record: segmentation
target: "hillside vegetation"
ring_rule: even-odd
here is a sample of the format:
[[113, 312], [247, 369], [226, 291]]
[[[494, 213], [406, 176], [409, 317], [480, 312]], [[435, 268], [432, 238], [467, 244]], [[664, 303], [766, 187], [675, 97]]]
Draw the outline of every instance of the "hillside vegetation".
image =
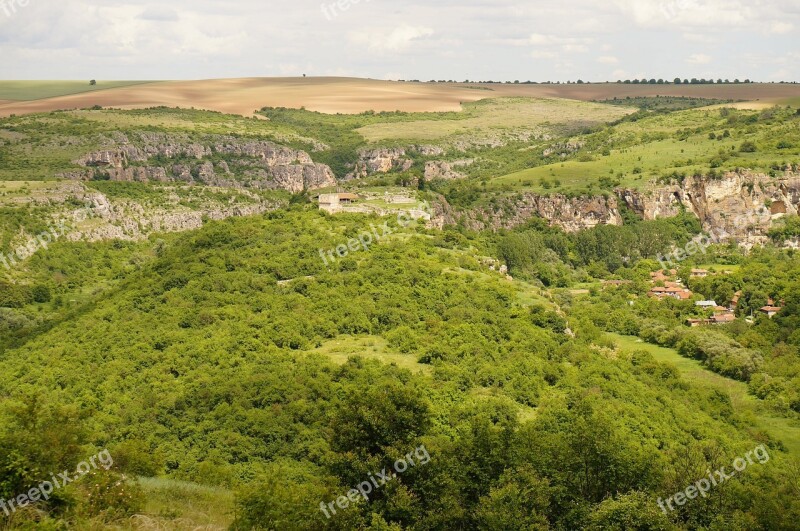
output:
[[[476, 85], [458, 90], [509, 96], [464, 104], [462, 112], [367, 112], [337, 115], [263, 104], [250, 118], [202, 110], [160, 107], [138, 110], [90, 108], [0, 119], [0, 501], [20, 505], [6, 515], [0, 503], [0, 529], [467, 530], [791, 530], [800, 519], [800, 258], [795, 173], [800, 166], [800, 114], [789, 107], [749, 110], [704, 86], [668, 98], [631, 91], [633, 97], [596, 103], [520, 95], [527, 88]], [[696, 174], [715, 184], [732, 171], [763, 173], [760, 195], [726, 191], [727, 206], [764, 210], [767, 220], [746, 252], [733, 242], [715, 242], [663, 271], [662, 253], [694, 245], [710, 220], [664, 200], [673, 217], [644, 220], [619, 200], [620, 189], [680, 185]], [[114, 461], [24, 507], [18, 496], [103, 451]], [[759, 458], [729, 480], [679, 504], [676, 494], [757, 451]], [[347, 190], [335, 215], [319, 209], [317, 195]], [[686, 297], [663, 297], [666, 281]], [[60, 223], [69, 229], [53, 238], [42, 236]], [[721, 310], [728, 324], [711, 323]], [[352, 495], [365, 481], [371, 492]], [[707, 210], [723, 209], [709, 196]], [[415, 221], [397, 215], [413, 209]]]
[[[22, 315], [42, 307], [61, 316], [19, 337], [3, 351], [0, 378], [4, 430], [0, 436], [3, 497], [13, 496], [63, 457], [52, 453], [69, 441], [73, 458], [108, 447], [121, 473], [195, 482], [238, 491], [235, 528], [320, 529], [386, 528], [496, 528], [512, 520], [532, 528], [606, 528], [621, 517], [645, 528], [726, 528], [744, 520], [769, 529], [790, 528], [798, 509], [781, 444], [762, 432], [750, 431], [723, 394], [686, 383], [674, 370], [642, 352], [624, 353], [602, 345], [600, 328], [578, 310], [568, 321], [575, 337], [564, 334], [565, 322], [554, 307], [521, 303], [514, 284], [485, 270], [473, 253], [496, 245], [485, 238], [402, 227], [366, 252], [355, 253], [326, 267], [318, 254], [385, 221], [354, 216], [332, 217], [298, 210], [213, 223], [169, 241], [107, 250], [109, 266], [131, 260], [123, 276], [95, 268], [59, 273], [56, 263], [67, 260], [68, 253], [96, 257], [99, 249], [55, 245], [48, 253], [54, 268], [40, 267], [40, 282], [54, 292], [56, 275], [85, 290], [108, 278], [112, 285], [75, 311], [59, 310], [55, 301], [20, 303]], [[769, 446], [773, 461], [744, 473], [737, 482], [666, 517], [653, 501], [684, 488], [685, 481], [729, 462], [759, 443]], [[328, 520], [319, 507], [421, 444], [430, 454], [430, 463], [407, 471], [369, 499]], [[68, 487], [49, 503], [43, 522], [108, 521], [143, 509], [134, 498], [109, 498], [113, 511], [86, 503], [86, 484]], [[344, 363], [319, 350], [341, 336], [380, 336], [384, 356], [355, 355]], [[424, 371], [391, 362], [392, 356], [430, 367]], [[569, 275], [575, 266], [552, 259]]]

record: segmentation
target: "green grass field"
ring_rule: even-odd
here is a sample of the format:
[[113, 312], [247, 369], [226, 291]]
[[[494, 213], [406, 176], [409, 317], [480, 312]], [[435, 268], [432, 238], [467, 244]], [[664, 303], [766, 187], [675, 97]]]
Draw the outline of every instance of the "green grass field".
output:
[[311, 352], [325, 356], [335, 363], [341, 365], [345, 364], [349, 358], [356, 356], [377, 360], [385, 364], [394, 364], [402, 368], [415, 372], [431, 373], [431, 366], [418, 363], [415, 356], [391, 352], [385, 339], [378, 336], [342, 336], [325, 343]]
[[547, 189], [542, 184], [542, 180], [551, 181], [560, 180], [562, 191], [579, 189], [590, 183], [597, 183], [601, 177], [613, 178], [620, 182], [621, 186], [638, 189], [644, 188], [649, 179], [661, 172], [678, 170], [693, 171], [696, 166], [682, 164], [689, 158], [710, 156], [713, 152], [709, 146], [696, 143], [691, 144], [669, 139], [620, 150], [613, 150], [609, 156], [596, 155], [595, 160], [584, 162], [572, 160], [530, 169], [500, 177], [491, 181], [492, 186], [510, 185], [529, 191], [546, 193]]
[[576, 127], [587, 126], [619, 119], [636, 110], [631, 108], [596, 103], [559, 99], [500, 98], [481, 101], [464, 105], [464, 114], [456, 119], [448, 119], [371, 124], [356, 130], [369, 142], [377, 142], [389, 140], [406, 139], [429, 141], [469, 134], [479, 135], [506, 130], [536, 130], [546, 126], [562, 125]]
[[[713, 171], [722, 172], [741, 167], [768, 173], [790, 163], [800, 163], [800, 133], [794, 113], [782, 111], [785, 118], [780, 120], [768, 115], [771, 111], [739, 111], [732, 123], [720, 110], [699, 109], [652, 116], [632, 122], [625, 122], [592, 135], [572, 138], [585, 145], [562, 161], [538, 166], [496, 177], [489, 181], [488, 188], [517, 190], [544, 194], [558, 192], [594, 192], [619, 186], [640, 190], [647, 189], [656, 179], [674, 174], [691, 175], [696, 173], [707, 175]], [[740, 149], [744, 142], [754, 142], [757, 150], [745, 153]]]
[[156, 478], [140, 478], [139, 482], [146, 496], [145, 509], [130, 520], [130, 529], [157, 529], [190, 530], [202, 529], [209, 530], [227, 530], [234, 518], [234, 496], [232, 492], [223, 488], [205, 486], [187, 482]]
[[683, 357], [676, 350], [649, 344], [636, 337], [608, 333], [621, 350], [628, 352], [636, 350], [644, 350], [652, 354], [656, 360], [676, 366], [683, 377], [689, 382], [715, 388], [729, 395], [734, 408], [737, 412], [751, 421], [754, 427], [783, 442], [787, 449], [795, 456], [800, 455], [800, 422], [772, 414], [766, 410], [762, 402], [748, 393], [747, 384], [717, 374], [704, 368], [699, 361]]
[[96, 85], [89, 85], [89, 79], [85, 81], [0, 81], [0, 100], [28, 101], [109, 89], [148, 83], [153, 81], [104, 81], [98, 80]]

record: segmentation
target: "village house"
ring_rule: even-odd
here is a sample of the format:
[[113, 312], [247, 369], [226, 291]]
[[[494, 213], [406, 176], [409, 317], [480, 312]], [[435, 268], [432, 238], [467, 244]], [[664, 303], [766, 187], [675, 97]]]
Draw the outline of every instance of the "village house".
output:
[[655, 287], [647, 294], [658, 299], [671, 298], [679, 300], [688, 300], [692, 298], [693, 294], [690, 290], [682, 287]]
[[695, 327], [713, 325], [720, 325], [734, 322], [736, 319], [735, 315], [730, 313], [719, 313], [707, 319], [693, 318], [687, 319], [687, 324], [691, 327]]
[[782, 310], [782, 306], [776, 306], [774, 300], [770, 298], [767, 305], [761, 308], [759, 311], [766, 315], [771, 319], [778, 313]]
[[342, 206], [351, 204], [358, 201], [361, 197], [356, 194], [350, 193], [333, 193], [331, 194], [321, 194], [318, 200], [320, 209], [330, 213], [342, 212]]
[[668, 271], [669, 275], [665, 275], [663, 271], [659, 270], [655, 272], [650, 272], [651, 281], [655, 283], [660, 282], [665, 282], [677, 276], [677, 269], [671, 269]]
[[691, 276], [694, 278], [704, 278], [708, 276], [710, 272], [704, 269], [692, 269], [691, 272]]
[[733, 322], [736, 320], [736, 316], [731, 313], [720, 313], [715, 315], [711, 318], [712, 324], [725, 324]]

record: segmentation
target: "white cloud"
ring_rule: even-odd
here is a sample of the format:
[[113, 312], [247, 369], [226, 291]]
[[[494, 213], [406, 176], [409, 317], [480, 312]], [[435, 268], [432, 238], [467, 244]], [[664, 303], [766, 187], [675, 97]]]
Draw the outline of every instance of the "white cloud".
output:
[[698, 54], [693, 54], [685, 61], [691, 64], [702, 65], [711, 63], [713, 57], [700, 53], [696, 53]]
[[560, 48], [566, 53], [584, 53], [588, 51], [588, 46], [581, 44], [565, 44]]
[[[0, 79], [178, 79], [260, 76], [306, 73], [310, 76], [337, 73], [381, 78], [388, 72], [406, 79], [460, 79], [605, 80], [615, 69], [612, 80], [632, 78], [714, 77], [769, 80], [779, 77], [800, 81], [800, 58], [786, 55], [797, 48], [795, 32], [800, 28], [799, 0], [597, 0], [571, 0], [564, 2], [521, 2], [517, 0], [409, 0], [399, 3], [360, 0], [329, 21], [317, 2], [243, 0], [222, 4], [205, 0], [172, 0], [168, 2], [119, 0], [34, 0], [8, 17], [0, 8]], [[786, 61], [779, 64], [771, 60], [777, 57]], [[338, 0], [321, 0], [327, 6]], [[534, 61], [536, 69], [526, 69]]]
[[149, 6], [137, 17], [143, 20], [160, 21], [177, 21], [179, 17], [177, 13], [171, 8], [160, 6]]
[[355, 44], [366, 46], [371, 51], [380, 53], [389, 52], [399, 52], [408, 49], [414, 41], [433, 35], [434, 31], [430, 28], [422, 26], [414, 26], [404, 25], [394, 29], [388, 33], [382, 29], [371, 29], [367, 31], [355, 32], [350, 32], [350, 41]]
[[790, 33], [794, 28], [793, 24], [785, 22], [780, 21], [776, 21], [771, 24], [770, 29], [771, 33], [779, 34], [783, 34]]
[[528, 38], [528, 43], [536, 45], [538, 44], [542, 45], [546, 44], [550, 44], [555, 37], [541, 34], [533, 34]]
[[754, 10], [750, 2], [742, 0], [614, 0], [614, 4], [619, 8], [622, 13], [633, 19], [636, 24], [646, 28], [663, 27], [684, 28], [688, 27], [709, 28], [741, 27], [759, 20], [759, 10]]

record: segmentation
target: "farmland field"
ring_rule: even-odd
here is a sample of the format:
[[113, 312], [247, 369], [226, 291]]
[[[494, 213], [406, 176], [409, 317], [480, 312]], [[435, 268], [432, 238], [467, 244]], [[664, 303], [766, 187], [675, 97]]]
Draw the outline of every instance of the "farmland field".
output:
[[469, 134], [484, 135], [492, 130], [535, 131], [543, 125], [588, 126], [615, 120], [635, 111], [635, 109], [571, 100], [553, 99], [503, 98], [486, 100], [465, 106], [464, 117], [457, 120], [417, 121], [370, 125], [356, 130], [370, 142], [376, 142], [388, 140], [409, 139], [429, 141], [442, 139], [449, 136]]
[[149, 81], [106, 81], [98, 80], [96, 85], [90, 85], [88, 81], [0, 81], [0, 106], [17, 101], [24, 101], [45, 99], [77, 94], [106, 90], [150, 83]]
[[[793, 101], [786, 98], [800, 98], [800, 86], [787, 84], [659, 85], [637, 85], [613, 83], [559, 84], [443, 83], [419, 83], [333, 77], [303, 78], [252, 78], [154, 82], [130, 86], [133, 82], [121, 82], [116, 88], [94, 92], [85, 92], [83, 88], [89, 89], [88, 81], [65, 82], [0, 82], [0, 99], [37, 100], [0, 103], [0, 116], [99, 106], [131, 109], [158, 106], [196, 108], [252, 117], [254, 110], [266, 107], [304, 108], [317, 112], [355, 114], [366, 111], [444, 112], [461, 110], [461, 104], [486, 99], [511, 97], [571, 99], [589, 101], [631, 97], [678, 96], [726, 99], [741, 101], [768, 100], [774, 102]], [[112, 82], [100, 82], [104, 86]]]

